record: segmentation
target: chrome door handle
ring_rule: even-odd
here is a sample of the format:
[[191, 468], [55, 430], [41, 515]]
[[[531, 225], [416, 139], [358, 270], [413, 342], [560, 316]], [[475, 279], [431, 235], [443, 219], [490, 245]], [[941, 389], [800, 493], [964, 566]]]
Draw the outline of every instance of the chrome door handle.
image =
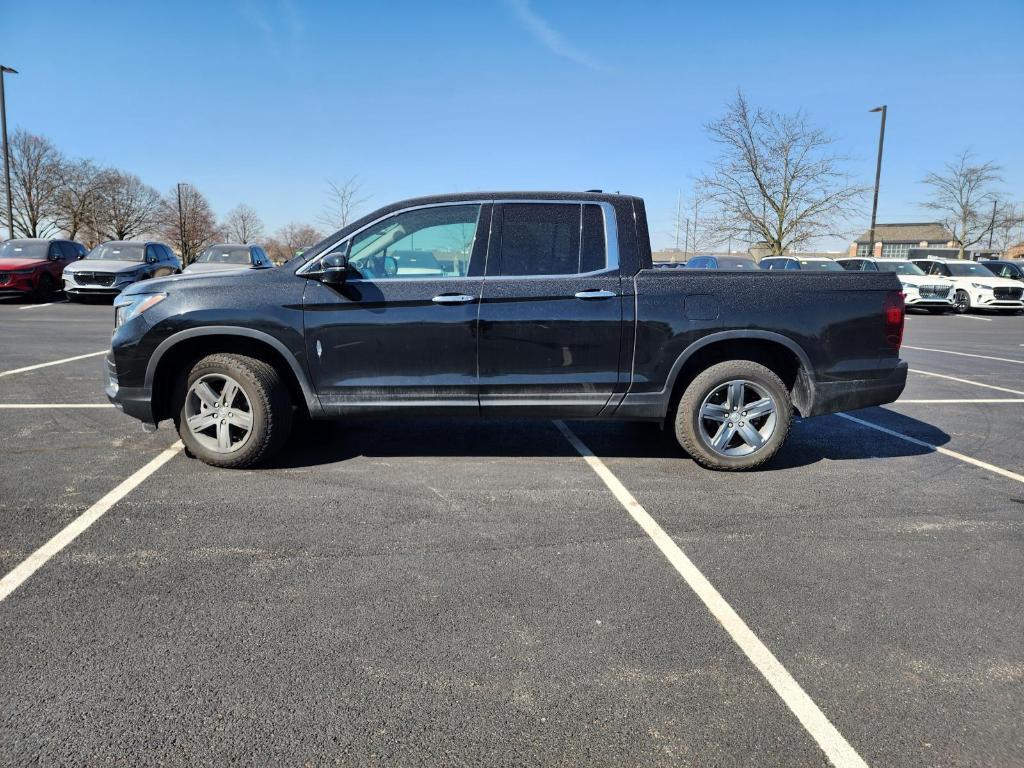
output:
[[575, 298], [587, 300], [590, 299], [600, 299], [611, 298], [617, 296], [616, 292], [605, 290], [591, 289], [575, 293]]
[[476, 297], [470, 295], [460, 294], [443, 294], [433, 297], [432, 302], [439, 304], [462, 304], [474, 301]]

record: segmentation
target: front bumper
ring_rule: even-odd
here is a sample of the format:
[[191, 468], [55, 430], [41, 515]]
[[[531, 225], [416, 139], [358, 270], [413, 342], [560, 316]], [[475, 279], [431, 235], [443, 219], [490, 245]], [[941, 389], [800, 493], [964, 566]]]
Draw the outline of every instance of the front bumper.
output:
[[116, 367], [113, 357], [108, 352], [104, 373], [105, 381], [104, 391], [109, 401], [120, 411], [141, 421], [148, 427], [156, 428], [152, 405], [152, 390], [147, 387], [121, 387], [118, 382]]
[[803, 416], [815, 416], [852, 410], [890, 403], [897, 400], [905, 388], [908, 370], [908, 362], [897, 361], [896, 365], [880, 378], [824, 382], [815, 382], [811, 411]]
[[0, 296], [22, 296], [33, 292], [35, 288], [32, 275], [20, 275], [8, 273], [0, 276]]

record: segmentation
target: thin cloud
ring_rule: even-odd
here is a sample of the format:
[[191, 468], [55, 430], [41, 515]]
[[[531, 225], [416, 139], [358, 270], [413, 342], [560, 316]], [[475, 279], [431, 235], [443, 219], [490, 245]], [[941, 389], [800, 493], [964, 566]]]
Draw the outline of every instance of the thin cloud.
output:
[[529, 0], [506, 0], [507, 5], [528, 32], [551, 52], [562, 58], [588, 68], [598, 71], [606, 71], [606, 67], [584, 52], [576, 48], [564, 39], [562, 35], [554, 29], [530, 7]]

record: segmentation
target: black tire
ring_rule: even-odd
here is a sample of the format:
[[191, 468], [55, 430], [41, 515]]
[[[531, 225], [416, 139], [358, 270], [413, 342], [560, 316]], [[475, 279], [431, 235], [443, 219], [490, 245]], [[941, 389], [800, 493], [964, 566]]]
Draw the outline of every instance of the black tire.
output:
[[949, 309], [945, 308], [928, 308], [927, 312], [934, 315], [943, 315], [950, 311]]
[[954, 312], [958, 314], [968, 314], [971, 310], [971, 305], [969, 293], [961, 289], [956, 291], [955, 296]]
[[[188, 452], [208, 465], [224, 468], [246, 468], [272, 457], [287, 441], [291, 429], [292, 410], [288, 388], [275, 368], [260, 360], [239, 354], [217, 353], [203, 358], [194, 365], [177, 391], [175, 407], [176, 425]], [[229, 376], [236, 382], [249, 405], [252, 424], [249, 434], [239, 447], [228, 452], [212, 450], [202, 443], [187, 425], [186, 418], [187, 393], [200, 378], [211, 375]]]
[[56, 291], [53, 279], [48, 273], [44, 273], [39, 280], [36, 288], [34, 297], [36, 301], [43, 303], [52, 301], [55, 295]]
[[[782, 380], [772, 371], [763, 365], [749, 360], [731, 360], [713, 365], [701, 373], [689, 384], [679, 401], [675, 414], [674, 429], [677, 441], [696, 462], [709, 469], [727, 471], [743, 471], [755, 468], [772, 458], [783, 444], [788, 434], [792, 418], [792, 403], [790, 395]], [[752, 385], [742, 387], [745, 395], [757, 389], [773, 401], [775, 417], [774, 425], [761, 446], [744, 455], [728, 455], [714, 448], [705, 434], [706, 430], [702, 425], [701, 409], [706, 400], [729, 383], [739, 381]], [[768, 427], [769, 416], [755, 418], [760, 420], [760, 427], [751, 419], [750, 423], [757, 431]], [[737, 410], [729, 424], [740, 424], [745, 412]], [[726, 443], [726, 450], [732, 444], [731, 440]], [[741, 436], [736, 440], [745, 442]]]

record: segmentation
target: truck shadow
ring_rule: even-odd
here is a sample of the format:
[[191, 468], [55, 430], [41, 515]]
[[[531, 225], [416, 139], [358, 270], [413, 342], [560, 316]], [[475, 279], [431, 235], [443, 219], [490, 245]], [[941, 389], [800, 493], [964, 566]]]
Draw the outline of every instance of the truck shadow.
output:
[[[326, 465], [360, 457], [469, 457], [473, 458], [578, 457], [577, 453], [549, 420], [355, 419], [341, 422], [315, 422], [298, 425], [285, 449], [266, 468], [296, 468]], [[933, 452], [931, 448], [911, 443], [835, 415], [794, 422], [787, 444], [760, 471], [781, 470], [810, 465], [824, 460], [835, 461], [916, 456]], [[575, 421], [568, 425], [599, 458], [676, 459], [692, 461], [669, 432], [652, 423]], [[873, 408], [855, 412], [855, 417], [936, 446], [947, 444], [951, 437], [934, 426], [883, 408]]]

